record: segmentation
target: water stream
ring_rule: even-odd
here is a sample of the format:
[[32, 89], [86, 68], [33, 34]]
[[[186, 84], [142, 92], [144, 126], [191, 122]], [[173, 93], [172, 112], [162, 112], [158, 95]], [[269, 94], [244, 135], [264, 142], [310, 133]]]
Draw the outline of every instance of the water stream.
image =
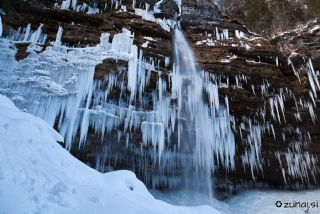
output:
[[[187, 189], [205, 190], [211, 193], [212, 187], [212, 177], [214, 173], [216, 157], [221, 160], [225, 167], [230, 168], [234, 168], [234, 162], [235, 146], [234, 137], [230, 127], [229, 114], [226, 108], [219, 105], [219, 98], [217, 86], [208, 81], [201, 79], [201, 69], [197, 64], [196, 59], [191, 48], [182, 31], [175, 29], [173, 35], [173, 46], [174, 66], [172, 78], [172, 96], [177, 98], [178, 137], [179, 152], [193, 155], [192, 163], [183, 163], [184, 178]], [[208, 96], [209, 103], [205, 103], [205, 96]]]

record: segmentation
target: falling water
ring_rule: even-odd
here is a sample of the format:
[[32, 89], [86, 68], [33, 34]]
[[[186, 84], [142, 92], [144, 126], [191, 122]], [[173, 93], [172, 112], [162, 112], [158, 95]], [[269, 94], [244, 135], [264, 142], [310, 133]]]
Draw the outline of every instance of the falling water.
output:
[[[227, 168], [234, 168], [234, 136], [230, 128], [229, 115], [227, 109], [219, 106], [219, 99], [217, 86], [209, 82], [205, 82], [201, 77], [201, 71], [196, 62], [195, 57], [184, 35], [180, 30], [176, 29], [173, 35], [173, 45], [174, 67], [172, 82], [173, 97], [177, 97], [178, 108], [177, 112], [178, 118], [178, 138], [179, 152], [183, 153], [192, 154], [193, 159], [193, 163], [184, 163], [184, 176], [186, 187], [198, 190], [207, 190], [211, 193], [213, 183], [211, 178], [214, 172], [215, 162], [215, 154], [221, 158]], [[205, 103], [204, 98], [207, 93], [209, 99], [209, 103]]]

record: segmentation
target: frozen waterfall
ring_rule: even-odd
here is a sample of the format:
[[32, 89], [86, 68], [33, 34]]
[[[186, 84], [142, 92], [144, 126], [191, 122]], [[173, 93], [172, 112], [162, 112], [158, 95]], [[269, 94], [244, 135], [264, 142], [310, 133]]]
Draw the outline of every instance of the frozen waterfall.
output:
[[[261, 156], [261, 141], [265, 133], [272, 135], [272, 139], [276, 137], [273, 123], [286, 123], [284, 103], [285, 99], [293, 96], [290, 90], [283, 90], [274, 94], [269, 88], [268, 82], [263, 80], [263, 85], [252, 85], [252, 90], [260, 93], [268, 98], [272, 121], [265, 119], [267, 114], [266, 108], [257, 110], [256, 114], [264, 119], [260, 121], [244, 116], [241, 121], [236, 121], [233, 115], [229, 113], [229, 98], [218, 94], [218, 88], [230, 87], [241, 88], [241, 81], [247, 81], [247, 76], [235, 75], [236, 85], [229, 84], [229, 76], [223, 77], [204, 71], [198, 66], [191, 48], [183, 33], [179, 29], [174, 30], [172, 41], [173, 59], [173, 67], [170, 67], [170, 56], [154, 57], [144, 57], [143, 49], [134, 44], [134, 34], [126, 29], [114, 35], [109, 43], [110, 34], [106, 33], [101, 34], [100, 43], [94, 47], [77, 48], [66, 46], [63, 42], [63, 27], [57, 27], [56, 39], [49, 43], [42, 29], [43, 25], [35, 26], [30, 25], [8, 30], [0, 40], [0, 93], [6, 95], [22, 110], [42, 118], [57, 129], [64, 138], [68, 150], [82, 148], [90, 143], [96, 163], [90, 166], [101, 172], [113, 171], [120, 164], [140, 175], [147, 185], [154, 188], [176, 188], [184, 186], [190, 189], [210, 191], [216, 167], [222, 167], [228, 172], [235, 170], [235, 156], [236, 150], [235, 135], [239, 135], [239, 140], [244, 146], [244, 151], [239, 157], [244, 170], [249, 167], [254, 181], [256, 172], [261, 172], [265, 160]], [[307, 178], [307, 170], [299, 170], [304, 163], [292, 164], [292, 160], [298, 157], [293, 149], [277, 156], [290, 154], [287, 159], [288, 168], [295, 168], [286, 176]], [[95, 68], [107, 59], [117, 61], [122, 59], [124, 66], [118, 66], [115, 70], [105, 71], [105, 76], [94, 80]], [[320, 87], [310, 60], [308, 73], [312, 89], [309, 95], [316, 99], [316, 93]], [[19, 61], [15, 59], [18, 43], [28, 43], [28, 57]], [[312, 104], [299, 100], [295, 104], [309, 109], [311, 116], [315, 120]], [[170, 71], [161, 73], [158, 66], [161, 60]], [[315, 168], [317, 160], [310, 155], [310, 169]], [[298, 140], [306, 137], [297, 129]], [[218, 38], [228, 38], [229, 34], [225, 31]], [[298, 110], [295, 118], [301, 120]], [[304, 160], [308, 160], [309, 154], [304, 154]], [[68, 7], [71, 1], [65, 1]], [[73, 9], [76, 1], [72, 1]], [[239, 37], [244, 36], [238, 32]]]
[[[171, 188], [186, 185], [191, 188], [201, 188], [208, 189], [216, 165], [222, 165], [229, 170], [234, 170], [235, 143], [234, 136], [230, 126], [231, 117], [228, 112], [228, 107], [219, 104], [218, 86], [198, 67], [191, 49], [182, 32], [176, 29], [173, 36], [174, 66], [166, 79], [155, 66], [160, 60], [151, 58], [147, 60], [143, 57], [143, 53], [133, 42], [134, 35], [124, 28], [122, 33], [114, 35], [113, 40], [109, 44], [109, 34], [102, 34], [100, 43], [97, 47], [77, 48], [66, 47], [61, 41], [63, 30], [61, 26], [57, 31], [56, 40], [51, 42], [51, 46], [43, 50], [40, 45], [45, 43], [47, 36], [41, 32], [42, 24], [33, 32], [30, 24], [25, 28], [11, 29], [6, 38], [1, 40], [2, 47], [0, 69], [1, 93], [11, 98], [19, 108], [42, 118], [57, 129], [65, 139], [67, 149], [71, 149], [73, 144], [79, 147], [90, 143], [89, 134], [91, 129], [101, 139], [102, 149], [95, 151], [96, 157], [96, 169], [103, 172], [110, 170], [110, 162], [117, 163], [117, 161], [133, 162], [129, 159], [136, 158], [138, 169], [132, 164], [132, 170], [142, 174], [146, 183], [153, 187], [165, 186]], [[116, 60], [120, 59], [128, 62], [128, 68], [121, 68], [106, 75], [104, 80], [93, 80], [95, 66], [104, 60], [112, 58]], [[20, 42], [29, 42], [28, 52], [32, 52], [27, 58], [17, 62], [14, 57], [17, 50], [13, 44]], [[146, 91], [151, 75], [158, 76], [156, 90], [151, 93]], [[113, 90], [119, 90], [120, 98], [115, 98], [109, 95]], [[124, 136], [125, 142], [121, 149], [114, 150]], [[134, 135], [142, 135], [141, 142], [136, 142]], [[154, 106], [150, 109], [143, 106], [151, 102]], [[34, 49], [42, 52], [35, 54]], [[115, 131], [118, 137], [113, 138]]]

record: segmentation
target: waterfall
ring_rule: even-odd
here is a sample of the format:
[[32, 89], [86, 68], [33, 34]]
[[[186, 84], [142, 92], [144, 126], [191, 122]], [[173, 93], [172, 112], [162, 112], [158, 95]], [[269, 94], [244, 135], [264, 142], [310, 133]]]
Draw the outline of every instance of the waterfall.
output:
[[[234, 169], [235, 141], [233, 133], [230, 126], [229, 114], [227, 108], [219, 105], [218, 87], [211, 82], [203, 80], [201, 76], [201, 70], [197, 64], [196, 59], [189, 44], [181, 30], [175, 29], [173, 36], [173, 46], [174, 66], [172, 78], [172, 89], [173, 97], [177, 97], [178, 133], [178, 138], [179, 152], [184, 153], [188, 153], [192, 155], [192, 163], [186, 163], [183, 165], [185, 178], [187, 187], [191, 186], [197, 190], [202, 189], [211, 191], [212, 182], [211, 178], [214, 172], [215, 166], [215, 154], [219, 164], [219, 159], [227, 169]], [[209, 103], [205, 103], [204, 96], [208, 96]]]

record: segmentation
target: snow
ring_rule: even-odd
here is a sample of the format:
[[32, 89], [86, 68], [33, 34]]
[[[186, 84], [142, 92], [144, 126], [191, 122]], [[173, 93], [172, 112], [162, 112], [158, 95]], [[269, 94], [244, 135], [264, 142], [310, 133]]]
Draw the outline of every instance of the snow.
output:
[[155, 41], [156, 40], [151, 37], [145, 37], [144, 35], [143, 39], [151, 41]]
[[311, 33], [312, 33], [317, 30], [320, 29], [320, 26], [318, 25], [314, 26], [311, 30], [308, 31]]
[[177, 207], [155, 199], [148, 191], [142, 182], [137, 179], [133, 172], [123, 170], [102, 174], [90, 168], [72, 156], [55, 141], [63, 142], [63, 138], [48, 124], [39, 118], [20, 111], [7, 96], [0, 95], [0, 164], [0, 201], [1, 213], [5, 214], [26, 213], [139, 213], [207, 213], [220, 214], [216, 210], [208, 206], [190, 207]]
[[[302, 35], [301, 34], [306, 32], [313, 24], [318, 22], [318, 19], [316, 18], [312, 20], [305, 24], [302, 24], [298, 26], [298, 27], [293, 30], [289, 30], [284, 32], [279, 33], [273, 36], [272, 39], [273, 39], [279, 36], [284, 36], [288, 34], [295, 33], [298, 35]], [[313, 28], [309, 30], [309, 33], [313, 33], [315, 31], [319, 29], [319, 25], [315, 25], [314, 27], [313, 25]]]
[[[208, 45], [209, 46], [215, 46], [215, 42], [214, 43], [212, 39], [205, 39], [207, 40], [198, 41], [197, 40], [196, 45], [202, 45], [204, 43]], [[217, 40], [213, 40], [215, 41]]]
[[[318, 190], [309, 191], [293, 192], [288, 191], [266, 190], [249, 190], [251, 191], [246, 191], [228, 200], [227, 203], [230, 207], [230, 211], [234, 214], [251, 213], [264, 214], [275, 213], [279, 214], [288, 213], [296, 214], [299, 213], [306, 213], [306, 209], [310, 211], [307, 213], [319, 213], [320, 209], [319, 210], [318, 202], [320, 199], [320, 191]], [[309, 204], [309, 208], [299, 207], [285, 208], [285, 203], [291, 203], [291, 207], [296, 202], [301, 202], [299, 203], [308, 202]], [[281, 201], [282, 205], [280, 208], [275, 205], [277, 201]], [[311, 208], [311, 203], [315, 202], [316, 207]]]
[[148, 45], [149, 41], [147, 41], [140, 46], [146, 48], [148, 47]]
[[[151, 189], [150, 191], [156, 198], [175, 205], [186, 206], [184, 205], [195, 206], [205, 203], [216, 209], [223, 214], [268, 214], [272, 213], [281, 214], [301, 214], [305, 213], [318, 214], [320, 210], [319, 204], [320, 200], [320, 190], [309, 190], [299, 192], [278, 190], [246, 190], [228, 199], [222, 201], [213, 198], [209, 198], [205, 195], [201, 193], [192, 191], [178, 190], [160, 191]], [[291, 208], [285, 208], [286, 204], [284, 203], [290, 203]], [[276, 206], [277, 201], [282, 203], [281, 207]], [[304, 202], [308, 203], [306, 207], [300, 206]], [[297, 206], [294, 206], [295, 202]]]

